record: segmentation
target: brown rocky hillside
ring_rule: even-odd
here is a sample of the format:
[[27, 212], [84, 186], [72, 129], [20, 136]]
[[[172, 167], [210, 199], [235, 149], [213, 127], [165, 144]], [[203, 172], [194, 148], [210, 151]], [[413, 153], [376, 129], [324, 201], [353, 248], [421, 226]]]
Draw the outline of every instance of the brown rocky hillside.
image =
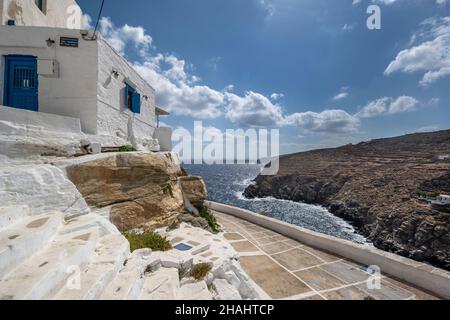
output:
[[450, 271], [450, 213], [435, 210], [428, 204], [420, 200], [424, 195], [430, 197], [440, 194], [450, 194], [450, 159], [446, 156], [450, 155], [450, 130], [440, 132], [415, 134], [392, 138], [375, 140], [354, 145], [349, 145], [334, 149], [319, 150], [284, 156], [280, 161], [280, 172], [275, 176], [258, 176], [254, 184], [246, 189], [245, 196], [250, 198], [272, 196], [278, 198], [327, 206], [331, 212], [350, 221], [357, 227], [358, 231], [372, 241], [376, 247], [409, 257], [419, 261], [426, 261]]

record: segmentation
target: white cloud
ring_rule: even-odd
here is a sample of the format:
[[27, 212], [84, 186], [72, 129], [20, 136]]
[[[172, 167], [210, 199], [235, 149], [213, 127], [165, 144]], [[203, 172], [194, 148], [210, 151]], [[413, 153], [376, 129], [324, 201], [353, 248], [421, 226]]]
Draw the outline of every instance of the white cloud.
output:
[[[442, 78], [450, 75], [450, 17], [436, 18], [429, 19], [422, 23], [422, 29], [413, 36], [411, 42], [413, 46], [398, 53], [397, 57], [389, 65], [385, 71], [385, 75], [390, 75], [395, 72], [403, 72], [407, 73], [420, 72], [425, 72], [420, 82], [421, 85], [426, 86], [431, 84]], [[419, 44], [413, 45], [419, 41]]]
[[93, 28], [92, 23], [92, 19], [90, 15], [88, 14], [83, 14], [82, 21], [82, 28], [86, 30], [94, 29]]
[[124, 51], [127, 45], [134, 45], [135, 49], [139, 50], [140, 54], [144, 54], [144, 52], [150, 48], [152, 44], [152, 37], [148, 35], [143, 27], [133, 27], [126, 24], [120, 28], [116, 28], [111, 20], [107, 17], [103, 17], [100, 21], [100, 31], [102, 35], [119, 53], [124, 54]]
[[353, 24], [344, 24], [343, 28], [342, 26], [342, 31], [350, 31], [354, 29], [355, 25]]
[[232, 93], [226, 93], [227, 102], [226, 117], [234, 123], [244, 128], [251, 127], [275, 127], [283, 125], [283, 114], [280, 106], [271, 102], [268, 98], [258, 93], [250, 91], [243, 96], [239, 96]]
[[168, 110], [176, 115], [189, 116], [199, 119], [205, 119], [216, 118], [223, 114], [221, 110], [224, 103], [224, 93], [212, 89], [207, 86], [193, 85], [186, 81], [187, 76], [179, 71], [172, 68], [165, 70], [161, 68], [162, 63], [168, 59], [173, 61], [176, 57], [159, 55], [156, 59], [149, 58], [143, 62], [134, 63], [135, 69], [155, 88], [157, 95], [157, 104]]
[[428, 125], [430, 126], [425, 126], [420, 128], [415, 131], [421, 133], [422, 133], [438, 131], [440, 130], [440, 125]]
[[419, 104], [419, 101], [412, 97], [408, 96], [400, 96], [390, 104], [388, 112], [390, 114], [394, 114], [408, 112], [414, 111]]
[[407, 112], [410, 112], [416, 110], [420, 103], [417, 99], [409, 96], [401, 96], [396, 99], [385, 97], [372, 101], [371, 101], [358, 112], [355, 116], [362, 118], [371, 118], [380, 116], [385, 115], [389, 115]]
[[267, 13], [267, 14], [268, 17], [272, 17], [275, 13], [276, 12], [276, 8], [274, 3], [273, 0], [258, 0], [260, 5], [264, 8]]
[[285, 120], [287, 124], [294, 124], [308, 132], [331, 133], [336, 133], [340, 134], [357, 132], [360, 125], [360, 120], [356, 117], [347, 113], [345, 110], [326, 110], [319, 113], [313, 112], [296, 113], [287, 117]]
[[271, 99], [275, 101], [279, 100], [283, 98], [284, 98], [284, 94], [280, 93], [272, 93], [270, 96]]
[[344, 91], [345, 92], [342, 92], [333, 97], [333, 100], [336, 101], [344, 99], [348, 97], [349, 95], [349, 93]]

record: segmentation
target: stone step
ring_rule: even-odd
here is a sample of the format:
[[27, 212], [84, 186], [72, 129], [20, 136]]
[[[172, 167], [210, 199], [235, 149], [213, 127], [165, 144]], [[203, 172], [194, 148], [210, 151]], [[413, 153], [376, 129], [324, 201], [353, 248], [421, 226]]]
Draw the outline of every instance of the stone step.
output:
[[0, 281], [0, 299], [31, 300], [45, 299], [53, 296], [65, 285], [70, 285], [72, 281], [76, 281], [77, 270], [81, 269], [85, 264], [91, 260], [98, 240], [98, 227], [85, 230], [81, 230], [57, 236], [50, 244], [47, 249], [30, 258], [24, 262]]
[[4, 277], [22, 262], [34, 254], [47, 246], [56, 234], [62, 222], [62, 213], [53, 213], [45, 215], [34, 216], [23, 219], [0, 232], [0, 278]]
[[24, 205], [20, 206], [16, 206], [0, 207], [0, 230], [8, 228], [11, 225], [22, 219], [26, 218], [29, 214], [30, 213], [30, 209], [27, 205]]
[[146, 270], [152, 267], [154, 260], [150, 259], [152, 253], [150, 249], [143, 249], [135, 251], [131, 254], [130, 258], [126, 260], [122, 269], [106, 288], [100, 297], [101, 300], [137, 300], [139, 297], [144, 283]]
[[124, 262], [130, 254], [130, 250], [128, 241], [118, 233], [117, 235], [111, 235], [101, 238], [95, 252], [93, 260], [81, 271], [79, 285], [72, 288], [66, 286], [52, 298], [59, 300], [93, 300], [98, 299], [101, 294], [123, 266]]
[[73, 231], [85, 230], [91, 228], [97, 228], [99, 233], [99, 237], [102, 238], [108, 235], [119, 235], [121, 234], [115, 226], [103, 217], [96, 215], [98, 214], [91, 213], [89, 214], [81, 215], [70, 219], [65, 221], [63, 230], [60, 231], [61, 234], [75, 232]]
[[180, 289], [179, 273], [178, 269], [174, 268], [161, 268], [147, 276], [146, 276], [142, 292], [140, 296], [140, 300], [178, 300], [178, 293]]

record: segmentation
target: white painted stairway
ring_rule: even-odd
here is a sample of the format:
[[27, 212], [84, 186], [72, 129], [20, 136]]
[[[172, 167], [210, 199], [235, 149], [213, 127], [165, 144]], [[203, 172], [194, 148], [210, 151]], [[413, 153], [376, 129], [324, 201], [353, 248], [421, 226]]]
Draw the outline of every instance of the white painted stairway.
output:
[[[178, 275], [178, 268], [165, 268], [160, 259], [152, 258], [151, 250], [140, 250], [130, 254], [129, 243], [107, 219], [92, 213], [65, 221], [62, 213], [56, 212], [40, 215], [31, 216], [28, 206], [0, 207], [0, 299], [56, 299], [60, 300], [69, 299], [77, 300], [84, 299], [182, 299], [183, 296]], [[199, 298], [204, 299], [212, 298], [204, 283], [200, 283]], [[148, 271], [158, 263], [160, 268], [155, 272]]]

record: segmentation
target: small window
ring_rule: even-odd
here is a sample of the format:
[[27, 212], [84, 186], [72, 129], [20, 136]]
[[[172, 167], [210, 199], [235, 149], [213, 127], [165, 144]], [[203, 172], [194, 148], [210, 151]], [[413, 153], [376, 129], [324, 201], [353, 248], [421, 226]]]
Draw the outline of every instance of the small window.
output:
[[44, 0], [35, 0], [36, 7], [37, 6], [40, 10], [40, 11], [44, 12]]
[[140, 109], [141, 99], [140, 94], [133, 87], [126, 83], [125, 84], [125, 106], [129, 109], [134, 113], [140, 113]]

